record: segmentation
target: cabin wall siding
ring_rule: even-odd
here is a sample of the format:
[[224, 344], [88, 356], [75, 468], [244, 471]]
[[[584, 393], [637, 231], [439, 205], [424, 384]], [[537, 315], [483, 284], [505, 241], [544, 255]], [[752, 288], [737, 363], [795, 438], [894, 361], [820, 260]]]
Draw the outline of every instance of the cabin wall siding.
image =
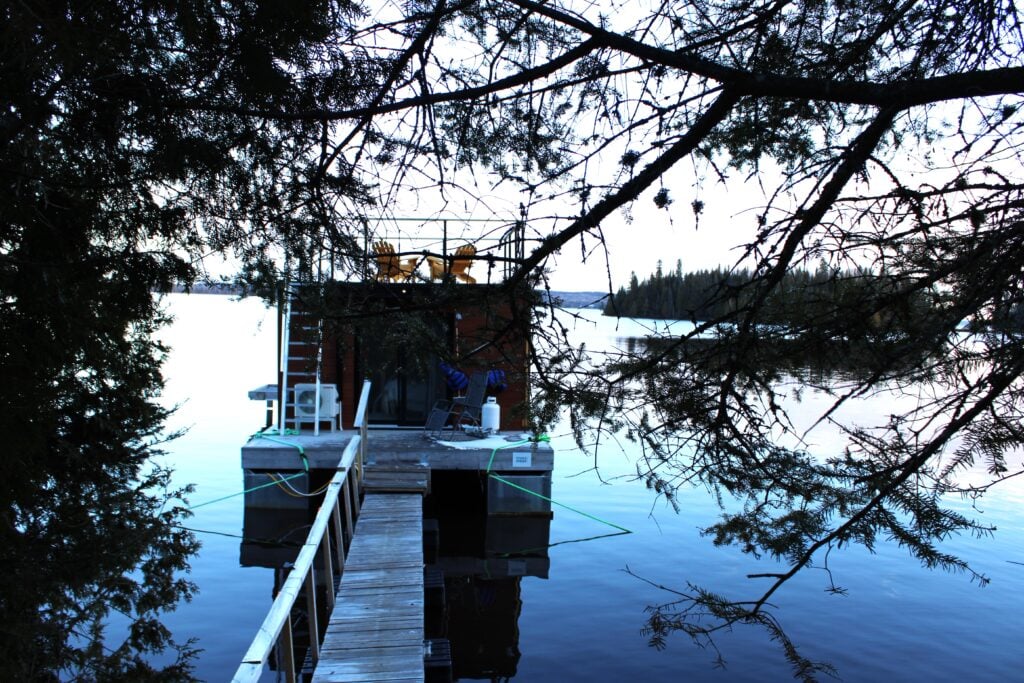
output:
[[[488, 371], [496, 368], [504, 371], [508, 388], [500, 393], [492, 392], [501, 408], [501, 429], [510, 431], [521, 430], [528, 426], [527, 411], [530, 379], [528, 345], [529, 319], [513, 321], [513, 307], [505, 300], [482, 303], [450, 306], [436, 312], [450, 329], [449, 348], [455, 366], [468, 375], [477, 370]], [[351, 427], [355, 418], [356, 405], [364, 377], [360, 376], [359, 349], [355, 335], [326, 325], [324, 332], [321, 381], [336, 384], [342, 404], [341, 418], [343, 427]], [[337, 292], [331, 292], [335, 302], [358, 301], [358, 288], [365, 285], [355, 283], [336, 283]], [[295, 305], [293, 319], [302, 320], [307, 328], [292, 339], [315, 339], [315, 334], [309, 326], [311, 313], [303, 311], [300, 305]], [[408, 287], [411, 296], [423, 296], [415, 287]], [[315, 363], [315, 358], [303, 358], [301, 365]], [[289, 385], [293, 386], [297, 380], [289, 379]]]

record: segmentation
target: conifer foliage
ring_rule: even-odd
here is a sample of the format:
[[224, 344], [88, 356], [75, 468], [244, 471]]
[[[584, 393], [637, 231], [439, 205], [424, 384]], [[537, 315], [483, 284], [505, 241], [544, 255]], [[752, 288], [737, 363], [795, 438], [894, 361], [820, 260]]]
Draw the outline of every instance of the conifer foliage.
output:
[[[88, 563], [68, 589], [59, 540], [110, 522], [123, 532], [151, 529], [148, 545], [187, 553], [192, 541], [153, 521], [153, 499], [138, 480], [162, 416], [151, 400], [160, 387], [151, 290], [193, 275], [211, 252], [236, 256], [243, 279], [267, 291], [282, 273], [308, 275], [326, 259], [341, 277], [362, 273], [370, 210], [510, 206], [509, 221], [534, 237], [504, 289], [540, 283], [553, 255], [574, 253], [605, 271], [603, 238], [614, 217], [642, 202], [673, 221], [700, 221], [720, 183], [727, 191], [752, 182], [766, 192], [737, 251], [738, 270], [719, 273], [708, 299], [671, 301], [700, 322], [688, 339], [670, 338], [618, 358], [598, 359], [570, 345], [558, 324], [534, 328], [535, 417], [539, 429], [567, 405], [576, 429], [623, 432], [648, 449], [638, 472], [662, 496], [696, 483], [736, 503], [707, 534], [781, 563], [752, 599], [724, 597], [700, 588], [651, 619], [655, 638], [679, 630], [699, 640], [735, 623], [760, 623], [782, 643], [797, 675], [810, 679], [820, 668], [802, 658], [769, 611], [770, 600], [792, 576], [847, 544], [894, 539], [927, 566], [971, 571], [937, 544], [954, 532], [985, 532], [985, 526], [945, 505], [948, 493], [976, 496], [1023, 470], [1014, 456], [1024, 444], [1024, 342], [999, 328], [1017, 318], [1024, 295], [1021, 96], [1024, 92], [1024, 28], [1016, 5], [1002, 0], [694, 0], [678, 3], [637, 0], [411, 0], [400, 3], [234, 1], [216, 3], [120, 0], [26, 2], [0, 8], [0, 420], [16, 443], [0, 472], [3, 548], [55, 559], [52, 572], [8, 561], [2, 597], [3, 657], [23, 679], [46, 678], [45, 667], [69, 665], [98, 679], [142, 665], [136, 655], [166, 641], [145, 611], [188, 593], [188, 586], [165, 581], [180, 565], [129, 544], [112, 573]], [[851, 398], [890, 391], [916, 398], [872, 425], [844, 425], [848, 445], [840, 452], [806, 452], [783, 408], [777, 363], [763, 363], [766, 348], [798, 357], [867, 339], [871, 370], [828, 387], [838, 407]], [[99, 625], [111, 590], [118, 610], [145, 612], [125, 649], [104, 650]], [[47, 655], [31, 662], [15, 644], [31, 631]], [[139, 565], [150, 580], [104, 583], [100, 576], [128, 576]], [[827, 263], [828, 281], [799, 284], [821, 262]], [[974, 465], [988, 473], [984, 483], [961, 477]], [[80, 503], [90, 512], [55, 515]]]
[[[181, 527], [184, 491], [170, 489], [170, 475], [150, 462], [164, 438], [160, 364], [165, 352], [153, 335], [164, 321], [154, 294], [193, 280], [202, 271], [202, 258], [217, 250], [241, 257], [249, 280], [276, 279], [266, 254], [313, 252], [300, 226], [324, 222], [314, 176], [332, 188], [334, 200], [359, 193], [347, 170], [325, 172], [304, 150], [325, 134], [321, 121], [269, 121], [214, 110], [220, 102], [297, 110], [352, 98], [360, 84], [330, 41], [354, 9], [346, 3], [190, 3], [120, 0], [37, 2], [30, 0], [0, 7], [0, 427], [6, 442], [0, 465], [0, 545], [4, 569], [0, 578], [0, 669], [5, 680], [188, 680], [193, 647], [162, 627], [159, 616], [195, 590], [185, 571], [197, 540]], [[373, 64], [359, 72], [373, 79]]]

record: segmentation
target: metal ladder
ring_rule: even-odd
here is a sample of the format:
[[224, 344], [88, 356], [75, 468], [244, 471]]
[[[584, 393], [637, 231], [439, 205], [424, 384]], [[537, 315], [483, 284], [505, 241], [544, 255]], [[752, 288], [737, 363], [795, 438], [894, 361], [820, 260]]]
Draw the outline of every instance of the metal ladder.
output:
[[[314, 435], [319, 435], [320, 419], [319, 411], [321, 395], [321, 374], [323, 359], [323, 321], [318, 315], [315, 325], [301, 325], [301, 318], [308, 316], [306, 312], [294, 313], [292, 302], [297, 296], [300, 285], [296, 283], [285, 284], [280, 367], [282, 379], [279, 422], [279, 433], [284, 434], [288, 423], [294, 423], [297, 430], [302, 422], [298, 415], [298, 408], [294, 390], [289, 394], [289, 381], [292, 376], [300, 376], [316, 385], [314, 423]], [[296, 372], [291, 370], [292, 363], [314, 360], [303, 352], [311, 346], [315, 346], [315, 363], [312, 371], [302, 371]], [[293, 329], [301, 332], [302, 339], [293, 339]], [[309, 332], [316, 332], [313, 340], [308, 339]], [[292, 417], [287, 417], [287, 408], [292, 408]]]

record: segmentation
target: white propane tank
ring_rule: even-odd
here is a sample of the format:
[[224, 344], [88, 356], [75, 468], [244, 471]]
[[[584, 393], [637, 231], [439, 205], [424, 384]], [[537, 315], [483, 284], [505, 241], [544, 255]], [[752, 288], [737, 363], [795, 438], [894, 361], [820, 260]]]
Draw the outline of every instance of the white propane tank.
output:
[[482, 412], [481, 429], [486, 433], [498, 433], [500, 424], [500, 407], [497, 403], [495, 397], [488, 397], [486, 402], [482, 405]]

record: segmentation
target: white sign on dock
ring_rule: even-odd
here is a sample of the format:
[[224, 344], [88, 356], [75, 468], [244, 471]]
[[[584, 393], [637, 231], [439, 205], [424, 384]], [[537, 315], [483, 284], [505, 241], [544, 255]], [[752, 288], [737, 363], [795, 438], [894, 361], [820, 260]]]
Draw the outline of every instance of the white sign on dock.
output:
[[530, 468], [532, 465], [532, 452], [528, 451], [517, 451], [512, 453], [512, 468]]

